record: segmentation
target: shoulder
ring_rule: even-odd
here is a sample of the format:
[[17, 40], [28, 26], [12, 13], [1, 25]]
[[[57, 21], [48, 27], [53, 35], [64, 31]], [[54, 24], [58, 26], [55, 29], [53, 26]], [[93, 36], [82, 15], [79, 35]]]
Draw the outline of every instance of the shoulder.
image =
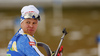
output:
[[25, 46], [29, 46], [29, 40], [26, 35], [23, 35], [19, 36], [19, 37], [17, 41], [17, 47], [18, 49], [25, 48]]
[[37, 42], [34, 37], [27, 34], [22, 34], [24, 35], [20, 35], [18, 38], [17, 42], [32, 42], [30, 41], [34, 42]]
[[23, 34], [25, 35], [20, 35], [18, 38], [17, 42], [24, 42], [28, 41], [28, 39], [27, 35]]

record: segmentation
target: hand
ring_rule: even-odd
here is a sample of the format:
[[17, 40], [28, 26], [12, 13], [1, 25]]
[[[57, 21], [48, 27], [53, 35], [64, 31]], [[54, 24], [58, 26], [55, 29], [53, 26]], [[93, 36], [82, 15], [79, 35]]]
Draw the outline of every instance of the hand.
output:
[[[63, 48], [63, 46], [61, 46], [57, 54], [57, 56], [62, 56]], [[55, 55], [55, 51], [53, 51], [51, 56], [54, 56]]]
[[62, 56], [63, 48], [63, 46], [61, 46], [58, 52], [57, 56]]

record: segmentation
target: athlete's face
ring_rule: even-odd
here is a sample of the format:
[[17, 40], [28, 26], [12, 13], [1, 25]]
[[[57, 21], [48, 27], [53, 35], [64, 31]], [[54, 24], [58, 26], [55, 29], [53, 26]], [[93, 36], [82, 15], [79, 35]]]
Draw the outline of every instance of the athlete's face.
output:
[[24, 33], [30, 34], [32, 37], [36, 31], [38, 24], [38, 20], [32, 18], [30, 19], [25, 19], [21, 24], [21, 28], [23, 29]]

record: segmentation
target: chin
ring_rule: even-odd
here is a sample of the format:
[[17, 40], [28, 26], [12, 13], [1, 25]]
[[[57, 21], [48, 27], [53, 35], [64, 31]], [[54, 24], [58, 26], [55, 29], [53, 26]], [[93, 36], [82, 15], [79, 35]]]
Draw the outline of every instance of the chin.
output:
[[29, 33], [32, 37], [34, 34], [30, 33]]
[[35, 32], [33, 31], [28, 31], [28, 34], [32, 36], [33, 36]]

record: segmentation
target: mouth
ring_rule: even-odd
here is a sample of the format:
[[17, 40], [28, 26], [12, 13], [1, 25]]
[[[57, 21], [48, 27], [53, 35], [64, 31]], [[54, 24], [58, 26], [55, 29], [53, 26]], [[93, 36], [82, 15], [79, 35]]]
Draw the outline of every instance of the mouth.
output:
[[30, 31], [35, 31], [32, 29], [27, 29]]

